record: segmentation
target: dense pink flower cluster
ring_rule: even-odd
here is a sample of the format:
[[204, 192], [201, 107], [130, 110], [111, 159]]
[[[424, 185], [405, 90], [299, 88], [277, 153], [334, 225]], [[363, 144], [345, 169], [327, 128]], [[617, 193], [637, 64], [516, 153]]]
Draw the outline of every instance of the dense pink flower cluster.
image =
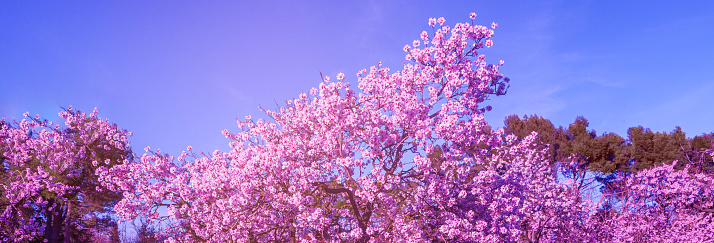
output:
[[[642, 171], [631, 176], [625, 180], [623, 186], [611, 194], [604, 196], [612, 201], [605, 202], [605, 208], [616, 208], [615, 213], [600, 219], [602, 223], [598, 224], [603, 237], [612, 238], [611, 242], [711, 242], [714, 238], [714, 177], [709, 174], [699, 173], [688, 165], [684, 168], [676, 169], [677, 161], [675, 163]], [[709, 155], [714, 155], [713, 151], [708, 151]]]
[[4, 118], [0, 122], [0, 159], [3, 167], [0, 200], [0, 240], [20, 242], [41, 236], [46, 225], [45, 214], [54, 210], [67, 200], [66, 195], [76, 197], [79, 187], [71, 185], [72, 179], [88, 173], [93, 174], [94, 169], [110, 165], [110, 161], [86, 163], [98, 157], [97, 154], [112, 149], [123, 151], [127, 149], [129, 133], [117, 129], [115, 125], [99, 118], [96, 109], [90, 114], [73, 111], [71, 106], [67, 110], [60, 112], [59, 116], [65, 119], [65, 128], [37, 116], [14, 123], [6, 122]]

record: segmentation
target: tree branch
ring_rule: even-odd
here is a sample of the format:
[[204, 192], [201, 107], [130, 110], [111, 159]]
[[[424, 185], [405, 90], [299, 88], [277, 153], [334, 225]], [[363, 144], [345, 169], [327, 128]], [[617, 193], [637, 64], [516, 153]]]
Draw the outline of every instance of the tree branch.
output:
[[694, 209], [700, 212], [713, 213], [714, 213], [714, 209], [704, 208], [698, 203], [692, 203], [690, 206]]
[[347, 193], [352, 209], [358, 221], [359, 226], [362, 230], [363, 235], [365, 235], [361, 241], [366, 242], [372, 237], [366, 234], [367, 225], [366, 221], [371, 217], [371, 210], [367, 209], [363, 215], [359, 214], [359, 209], [356, 202], [354, 193], [350, 190], [345, 188], [329, 188], [327, 184], [323, 182], [313, 182], [312, 185], [318, 187], [322, 189], [327, 193], [334, 194]]

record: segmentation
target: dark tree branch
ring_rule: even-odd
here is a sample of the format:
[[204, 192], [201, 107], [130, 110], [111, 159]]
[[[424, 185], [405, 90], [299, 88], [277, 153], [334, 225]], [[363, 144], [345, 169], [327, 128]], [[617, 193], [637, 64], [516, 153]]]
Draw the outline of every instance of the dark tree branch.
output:
[[367, 227], [367, 222], [371, 216], [371, 210], [368, 208], [366, 209], [364, 215], [360, 214], [359, 209], [356, 202], [354, 193], [350, 190], [345, 188], [330, 188], [326, 183], [322, 182], [313, 182], [312, 185], [320, 188], [327, 193], [334, 194], [347, 193], [352, 209], [352, 210], [356, 217], [358, 221], [359, 226], [362, 230], [363, 235], [366, 235], [360, 241], [367, 242], [372, 236], [367, 235], [366, 231]]

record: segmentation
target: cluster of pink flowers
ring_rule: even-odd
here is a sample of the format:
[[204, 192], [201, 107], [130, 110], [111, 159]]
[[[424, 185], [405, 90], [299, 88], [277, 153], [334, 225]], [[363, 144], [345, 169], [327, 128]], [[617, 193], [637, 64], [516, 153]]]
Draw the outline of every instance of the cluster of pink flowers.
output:
[[[115, 125], [99, 118], [96, 109], [90, 114], [73, 111], [71, 106], [58, 114], [65, 120], [63, 129], [58, 125], [37, 116], [14, 123], [8, 122], [3, 118], [0, 122], [0, 160], [3, 166], [3, 179], [6, 183], [0, 184], [0, 226], [0, 240], [20, 242], [40, 236], [44, 230], [47, 213], [57, 212], [56, 208], [66, 203], [69, 198], [75, 197], [83, 190], [93, 190], [102, 191], [101, 188], [80, 189], [75, 182], [76, 178], [93, 174], [95, 169], [120, 162], [106, 160], [99, 163], [95, 160], [108, 150], [123, 151], [127, 150], [129, 132], [118, 130]], [[28, 118], [28, 112], [23, 115]]]
[[[714, 177], [710, 174], [702, 173], [689, 165], [683, 168], [677, 169], [677, 161], [670, 165], [664, 165], [639, 172], [624, 180], [622, 188], [608, 195], [604, 195], [609, 201], [604, 202], [606, 208], [614, 208], [617, 213], [601, 219], [598, 225], [601, 237], [612, 238], [611, 242], [650, 242], [654, 241], [669, 242], [710, 242], [714, 237]], [[704, 153], [710, 156], [714, 155], [714, 151], [708, 151]]]

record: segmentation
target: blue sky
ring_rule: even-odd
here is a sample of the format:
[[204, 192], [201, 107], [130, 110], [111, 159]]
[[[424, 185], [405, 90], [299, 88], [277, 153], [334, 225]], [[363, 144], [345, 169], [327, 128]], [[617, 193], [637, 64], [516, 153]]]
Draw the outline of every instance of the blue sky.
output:
[[495, 97], [489, 102], [495, 109], [485, 116], [493, 126], [502, 126], [503, 119], [510, 114], [539, 114], [564, 127], [582, 114], [598, 132], [614, 132], [624, 136], [627, 127], [641, 125], [659, 131], [670, 131], [679, 125], [689, 136], [714, 132], [711, 98], [714, 87], [714, 3], [708, 1], [449, 1], [314, 1], [309, 4], [295, 1], [203, 1], [194, 3], [121, 1], [48, 2], [36, 1], [2, 1], [0, 8], [0, 116], [19, 120], [23, 111], [55, 118], [60, 106], [72, 105], [86, 112], [97, 106], [102, 116], [133, 132], [132, 144], [137, 153], [146, 145], [176, 154], [190, 145], [200, 151], [226, 150], [228, 141], [220, 134], [222, 129], [237, 130], [235, 119], [249, 114], [260, 117], [259, 104], [269, 109], [319, 84], [320, 72], [333, 77], [341, 71], [348, 75], [346, 81], [356, 83], [355, 72], [380, 62], [398, 71], [404, 58], [403, 46], [418, 38], [430, 17], [445, 17], [449, 24], [466, 21], [470, 12], [477, 12], [477, 24], [499, 23], [493, 47], [484, 51], [489, 62], [506, 61], [502, 71], [513, 81], [507, 96]]

